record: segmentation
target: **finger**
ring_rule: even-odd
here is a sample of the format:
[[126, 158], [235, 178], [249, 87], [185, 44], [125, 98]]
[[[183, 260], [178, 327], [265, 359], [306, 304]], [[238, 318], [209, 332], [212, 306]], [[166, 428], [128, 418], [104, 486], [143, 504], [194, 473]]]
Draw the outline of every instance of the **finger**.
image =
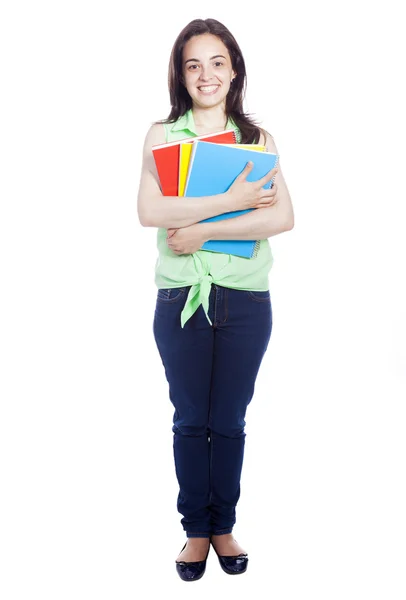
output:
[[241, 173], [237, 176], [236, 180], [240, 181], [246, 179], [246, 178], [251, 171], [254, 165], [255, 164], [251, 161], [248, 161], [246, 165]]
[[262, 187], [267, 183], [272, 180], [273, 177], [277, 174], [278, 170], [277, 166], [270, 171], [263, 177], [257, 181], [257, 182], [261, 188]]
[[275, 199], [264, 202], [259, 203], [256, 207], [257, 208], [265, 208], [273, 206], [278, 202], [278, 199], [276, 197]]
[[277, 188], [276, 184], [271, 187], [273, 188], [261, 189], [259, 193], [259, 197], [260, 199], [265, 198], [272, 198], [277, 195], [278, 188]]
[[264, 197], [259, 201], [258, 206], [262, 206], [261, 207], [265, 206], [269, 206], [274, 204], [278, 201], [278, 197], [276, 195], [271, 197], [268, 196]]

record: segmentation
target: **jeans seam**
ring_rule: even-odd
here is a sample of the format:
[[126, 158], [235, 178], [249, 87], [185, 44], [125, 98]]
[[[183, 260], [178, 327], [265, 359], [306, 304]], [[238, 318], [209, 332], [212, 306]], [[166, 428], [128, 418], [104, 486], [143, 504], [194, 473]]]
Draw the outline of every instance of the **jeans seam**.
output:
[[223, 321], [223, 323], [227, 322], [228, 316], [228, 288], [225, 288], [225, 317]]
[[211, 430], [210, 433], [210, 446], [209, 467], [209, 480], [210, 488], [209, 501], [209, 505], [211, 505], [212, 497], [213, 493], [212, 488], [212, 469], [213, 459], [212, 461], [213, 453], [213, 436]]
[[217, 288], [215, 288], [214, 301], [214, 312], [213, 325], [216, 326], [217, 324], [217, 307], [219, 292]]

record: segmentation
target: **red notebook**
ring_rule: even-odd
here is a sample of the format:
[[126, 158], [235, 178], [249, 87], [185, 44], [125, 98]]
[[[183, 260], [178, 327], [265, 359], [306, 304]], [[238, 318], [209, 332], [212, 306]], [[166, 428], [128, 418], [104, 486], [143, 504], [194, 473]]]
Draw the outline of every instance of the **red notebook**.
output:
[[195, 140], [201, 140], [209, 142], [227, 144], [236, 144], [236, 135], [234, 129], [230, 129], [221, 132], [187, 138], [180, 140], [159, 145], [153, 146], [152, 150], [158, 174], [163, 195], [166, 196], [178, 196], [179, 165], [180, 149], [180, 143], [188, 142], [192, 143]]

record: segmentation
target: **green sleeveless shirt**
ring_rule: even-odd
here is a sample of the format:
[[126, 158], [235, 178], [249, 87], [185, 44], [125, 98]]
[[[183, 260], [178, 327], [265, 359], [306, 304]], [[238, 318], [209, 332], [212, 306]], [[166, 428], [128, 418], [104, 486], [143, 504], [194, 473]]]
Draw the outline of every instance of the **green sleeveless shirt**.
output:
[[[170, 288], [191, 286], [185, 305], [181, 314], [181, 328], [201, 305], [210, 324], [212, 324], [208, 314], [210, 292], [212, 283], [238, 290], [265, 291], [269, 289], [268, 275], [273, 263], [273, 258], [268, 239], [260, 241], [258, 252], [254, 258], [248, 259], [228, 254], [199, 250], [193, 254], [183, 255], [178, 255], [168, 248], [166, 241], [167, 230], [163, 228], [158, 228], [157, 237], [157, 246], [159, 254], [155, 267], [155, 283], [158, 288]], [[164, 124], [167, 142], [176, 141], [197, 135], [191, 108], [173, 124]], [[229, 119], [226, 128], [234, 128], [238, 141], [240, 133], [233, 120]]]

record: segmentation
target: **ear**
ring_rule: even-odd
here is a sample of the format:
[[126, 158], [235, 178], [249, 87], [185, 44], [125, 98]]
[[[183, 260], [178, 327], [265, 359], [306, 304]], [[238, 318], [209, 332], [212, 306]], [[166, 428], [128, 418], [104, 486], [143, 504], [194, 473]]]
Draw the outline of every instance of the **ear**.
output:
[[237, 74], [233, 69], [232, 72], [232, 78], [230, 79], [234, 80], [236, 78]]

